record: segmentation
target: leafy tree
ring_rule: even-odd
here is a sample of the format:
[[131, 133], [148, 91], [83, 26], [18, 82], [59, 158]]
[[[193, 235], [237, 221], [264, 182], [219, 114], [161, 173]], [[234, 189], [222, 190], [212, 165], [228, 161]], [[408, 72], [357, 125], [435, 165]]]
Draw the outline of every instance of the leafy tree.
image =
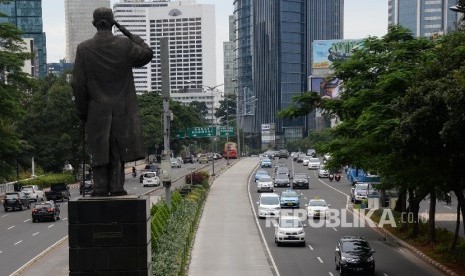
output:
[[409, 190], [409, 205], [414, 215], [415, 220], [413, 232], [414, 236], [418, 234], [418, 214], [419, 202], [430, 192], [433, 179], [421, 179], [427, 181], [422, 183], [417, 179], [412, 179], [412, 175], [426, 171], [431, 168], [425, 161], [424, 166], [418, 167], [414, 157], [406, 154], [397, 131], [402, 121], [402, 115], [399, 111], [399, 103], [405, 95], [418, 71], [418, 64], [428, 59], [429, 50], [434, 46], [431, 41], [423, 39], [415, 39], [409, 30], [396, 26], [390, 26], [387, 34], [381, 38], [371, 37], [365, 40], [362, 47], [354, 52], [353, 56], [348, 60], [334, 63], [334, 77], [341, 79], [343, 91], [339, 99], [323, 99], [314, 93], [308, 92], [295, 98], [296, 105], [280, 113], [281, 116], [294, 117], [307, 114], [316, 108], [321, 108], [329, 115], [337, 115], [343, 122], [330, 132], [335, 139], [323, 147], [324, 151], [331, 152], [332, 157], [328, 164], [331, 169], [336, 169], [343, 165], [348, 164], [369, 171], [379, 173], [383, 177], [383, 186], [388, 187], [396, 186]]
[[[33, 58], [26, 50], [25, 45], [21, 37], [21, 33], [15, 26], [8, 23], [0, 23], [0, 138], [0, 180], [13, 178], [14, 173], [15, 163], [19, 156], [27, 145], [21, 138], [18, 132], [16, 122], [23, 114], [23, 100], [28, 90], [33, 87], [34, 81], [28, 77], [26, 73], [22, 72], [22, 68], [24, 61]], [[5, 17], [5, 15], [0, 13], [0, 17]], [[0, 4], [7, 1], [1, 0]]]
[[228, 94], [230, 95], [225, 95], [224, 99], [220, 101], [220, 107], [216, 109], [215, 114], [214, 112], [215, 117], [219, 118], [221, 124], [226, 125], [226, 123], [229, 119], [229, 123], [231, 126], [235, 122], [236, 116], [236, 110], [237, 106], [236, 101], [236, 95], [232, 94]]
[[74, 168], [78, 168], [82, 158], [82, 128], [76, 113], [70, 84], [66, 80], [66, 76], [56, 77], [51, 75], [40, 81], [38, 88], [32, 92], [26, 103], [27, 113], [20, 123], [22, 135], [27, 142], [32, 146], [36, 162], [47, 171], [59, 172], [63, 169], [63, 165], [67, 160]]
[[194, 101], [189, 104], [189, 106], [190, 106], [196, 110], [200, 117], [202, 121], [205, 121], [208, 114], [208, 108], [205, 102]]

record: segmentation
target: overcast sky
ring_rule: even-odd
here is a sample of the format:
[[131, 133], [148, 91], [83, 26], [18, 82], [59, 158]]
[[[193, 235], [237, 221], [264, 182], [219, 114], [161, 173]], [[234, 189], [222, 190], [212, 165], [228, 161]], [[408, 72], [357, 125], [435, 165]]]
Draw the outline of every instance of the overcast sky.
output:
[[[387, 0], [345, 0], [344, 17], [344, 38], [365, 38], [369, 36], [383, 36], [387, 31], [387, 21], [388, 11]], [[64, 0], [42, 0], [44, 30], [47, 38], [47, 62], [57, 62], [65, 57], [65, 47], [66, 49], [65, 34]], [[216, 16], [217, 28], [216, 32], [217, 56], [217, 65], [218, 69], [223, 68], [223, 61], [222, 42], [228, 40], [228, 16], [233, 14], [233, 0], [226, 1], [222, 0], [220, 5], [218, 1], [210, 0], [197, 0], [197, 3], [204, 4], [214, 4], [216, 8]], [[223, 70], [218, 70], [217, 80], [218, 84], [223, 82]], [[118, 2], [118, 0], [111, 0], [112, 4]]]

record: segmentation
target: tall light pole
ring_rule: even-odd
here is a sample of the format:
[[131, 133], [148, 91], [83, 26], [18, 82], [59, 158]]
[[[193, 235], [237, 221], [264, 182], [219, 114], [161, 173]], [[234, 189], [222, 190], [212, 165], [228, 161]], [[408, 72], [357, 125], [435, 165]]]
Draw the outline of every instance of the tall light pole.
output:
[[[239, 95], [237, 86], [235, 85], [236, 99], [236, 128], [237, 146], [237, 153], [238, 157], [236, 158], [241, 158], [241, 154], [240, 131], [239, 125], [240, 127], [239, 118]], [[237, 83], [237, 79], [232, 79], [232, 82]]]
[[[225, 85], [223, 84], [225, 83], [210, 87], [212, 86], [200, 85], [208, 91], [210, 91], [212, 92], [211, 111], [211, 122], [213, 126], [215, 122], [214, 117], [214, 102], [215, 104], [214, 95], [215, 89], [216, 89], [220, 86]], [[212, 137], [212, 176], [215, 176], [215, 167], [214, 163], [215, 159], [214, 152], [214, 146], [216, 142], [216, 137]], [[188, 81], [185, 82], [193, 84], [198, 85], [196, 82]]]
[[229, 162], [229, 111], [228, 96], [225, 95], [226, 101], [226, 125], [227, 123], [226, 129], [227, 147], [227, 165], [231, 164]]

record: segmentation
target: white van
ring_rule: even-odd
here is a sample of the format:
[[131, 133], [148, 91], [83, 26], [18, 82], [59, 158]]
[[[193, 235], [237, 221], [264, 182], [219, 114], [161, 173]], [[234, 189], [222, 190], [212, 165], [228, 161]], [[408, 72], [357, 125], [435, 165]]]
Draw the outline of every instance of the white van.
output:
[[280, 213], [280, 198], [278, 194], [274, 193], [269, 193], [267, 194], [261, 194], [261, 195], [258, 202], [256, 203], [259, 205], [258, 210], [258, 216], [259, 218], [270, 217], [278, 217]]

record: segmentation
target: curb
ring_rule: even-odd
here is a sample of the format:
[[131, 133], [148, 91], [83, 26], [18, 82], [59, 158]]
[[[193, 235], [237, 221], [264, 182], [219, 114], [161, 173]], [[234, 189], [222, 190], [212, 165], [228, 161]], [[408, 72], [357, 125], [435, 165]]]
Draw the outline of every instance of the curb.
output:
[[[395, 243], [402, 246], [406, 248], [424, 261], [435, 267], [448, 275], [453, 276], [457, 276], [459, 275], [444, 265], [436, 261], [419, 250], [401, 239], [400, 239], [395, 235], [389, 231], [382, 227], [375, 226], [377, 227], [372, 227], [373, 229], [394, 239]], [[369, 223], [373, 223], [374, 225], [378, 225], [369, 217], [363, 216], [364, 220], [365, 220]], [[353, 213], [354, 212], [358, 213], [357, 209], [353, 209]]]
[[37, 255], [21, 267], [17, 270], [13, 272], [10, 276], [20, 276], [23, 271], [34, 263], [38, 260], [43, 257], [48, 253], [60, 245], [68, 239], [68, 235], [67, 235], [61, 239], [48, 248]]

